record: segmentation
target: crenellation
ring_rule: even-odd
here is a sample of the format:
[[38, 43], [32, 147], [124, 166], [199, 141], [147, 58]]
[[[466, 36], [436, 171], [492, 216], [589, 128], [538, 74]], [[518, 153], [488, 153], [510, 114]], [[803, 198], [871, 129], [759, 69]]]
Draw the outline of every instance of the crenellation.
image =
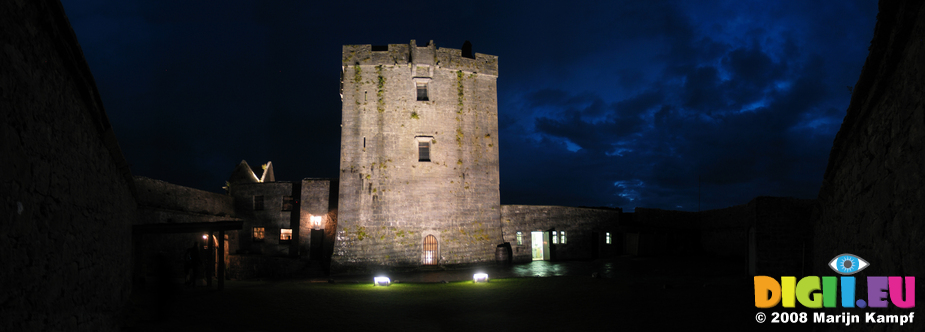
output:
[[432, 40], [425, 46], [417, 46], [413, 39], [410, 44], [389, 44], [385, 51], [373, 51], [373, 45], [369, 44], [357, 45], [344, 45], [342, 49], [342, 73], [349, 73], [349, 66], [392, 66], [388, 69], [398, 69], [403, 68], [411, 71], [412, 76], [416, 78], [428, 78], [433, 76], [438, 68], [453, 71], [461, 71], [468, 75], [486, 75], [498, 78], [498, 57], [494, 55], [475, 53], [473, 58], [463, 57], [461, 49], [443, 48], [437, 48]]

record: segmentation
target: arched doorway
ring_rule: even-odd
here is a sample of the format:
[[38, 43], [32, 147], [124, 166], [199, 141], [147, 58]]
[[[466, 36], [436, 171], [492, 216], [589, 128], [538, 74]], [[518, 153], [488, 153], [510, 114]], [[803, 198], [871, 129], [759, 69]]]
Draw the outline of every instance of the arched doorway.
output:
[[438, 245], [436, 237], [432, 235], [425, 236], [423, 247], [423, 265], [437, 265], [438, 259]]

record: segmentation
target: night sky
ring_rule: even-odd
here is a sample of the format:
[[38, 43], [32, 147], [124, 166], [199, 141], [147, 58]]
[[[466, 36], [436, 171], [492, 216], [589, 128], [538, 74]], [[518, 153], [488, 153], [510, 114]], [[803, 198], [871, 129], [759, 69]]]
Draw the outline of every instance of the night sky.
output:
[[342, 44], [407, 44], [414, 38], [422, 46], [432, 39], [438, 47], [460, 48], [469, 39], [475, 52], [499, 56], [498, 100], [502, 204], [538, 204], [577, 206], [643, 207], [698, 211], [698, 182], [703, 210], [742, 204], [761, 195], [816, 198], [830, 150], [867, 55], [876, 20], [877, 1], [677, 1], [580, 2], [432, 1], [409, 4], [340, 1], [323, 4], [292, 2], [114, 1], [62, 0], [93, 74], [105, 107], [132, 173], [218, 193], [242, 158], [255, 167], [272, 160], [277, 180], [338, 176], [341, 108], [339, 85]]

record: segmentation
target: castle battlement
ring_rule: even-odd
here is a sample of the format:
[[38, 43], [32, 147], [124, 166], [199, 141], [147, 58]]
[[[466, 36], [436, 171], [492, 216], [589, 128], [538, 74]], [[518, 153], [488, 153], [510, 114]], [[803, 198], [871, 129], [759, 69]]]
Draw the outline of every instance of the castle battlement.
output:
[[369, 44], [357, 45], [344, 45], [342, 51], [342, 66], [361, 65], [432, 65], [438, 68], [496, 76], [498, 75], [498, 56], [479, 53], [474, 53], [472, 58], [463, 56], [462, 50], [449, 48], [437, 48], [432, 40], [425, 46], [417, 46], [416, 41], [412, 39], [409, 44], [389, 44], [385, 46], [374, 46]]

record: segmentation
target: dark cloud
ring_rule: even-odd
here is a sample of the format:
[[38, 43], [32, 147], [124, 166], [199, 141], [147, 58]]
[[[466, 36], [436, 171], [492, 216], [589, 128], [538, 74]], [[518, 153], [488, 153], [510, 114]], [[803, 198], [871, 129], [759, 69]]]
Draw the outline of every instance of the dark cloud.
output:
[[272, 159], [279, 180], [337, 176], [340, 140], [340, 102], [338, 95], [341, 44], [379, 44], [435, 41], [439, 47], [459, 48], [465, 40], [472, 40], [474, 51], [500, 56], [498, 87], [502, 203], [697, 209], [698, 195], [703, 209], [743, 203], [757, 195], [815, 197], [829, 150], [851, 95], [845, 90], [856, 83], [873, 30], [877, 4], [862, 1], [823, 3], [792, 1], [762, 3], [646, 1], [589, 3], [557, 3], [478, 1], [465, 3], [430, 2], [397, 6], [383, 2], [358, 3], [279, 1], [190, 2], [186, 1], [67, 1], [63, 2], [90, 65], [120, 143], [134, 173], [216, 192], [241, 158], [255, 166]]

